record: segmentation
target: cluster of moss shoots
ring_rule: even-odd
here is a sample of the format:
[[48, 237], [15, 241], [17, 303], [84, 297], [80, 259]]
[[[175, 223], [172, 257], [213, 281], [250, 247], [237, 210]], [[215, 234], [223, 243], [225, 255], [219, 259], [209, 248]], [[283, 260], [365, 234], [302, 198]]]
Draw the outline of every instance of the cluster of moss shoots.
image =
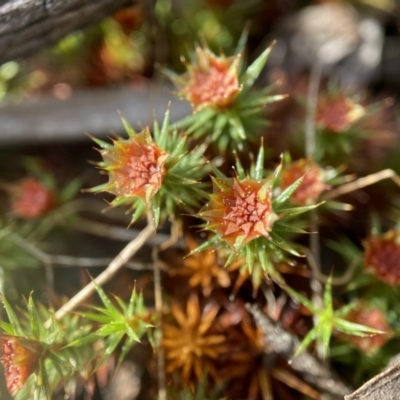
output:
[[[192, 104], [193, 114], [171, 125], [168, 110], [163, 122], [136, 132], [126, 119], [121, 118], [128, 137], [116, 137], [110, 142], [95, 138], [102, 160], [97, 166], [108, 176], [108, 181], [91, 190], [96, 193], [107, 192], [114, 196], [110, 207], [127, 206], [131, 226], [145, 217], [156, 227], [170, 223], [178, 233], [185, 228], [184, 219], [191, 215], [203, 222], [201, 226], [185, 237], [189, 253], [168, 274], [174, 279], [187, 278], [188, 297], [165, 305], [162, 316], [145, 305], [142, 295], [133, 290], [128, 304], [117, 296], [110, 296], [94, 281], [103, 305], [88, 311], [68, 315], [59, 320], [52, 310], [36, 306], [31, 296], [27, 302], [27, 312], [16, 313], [3, 296], [3, 302], [9, 322], [1, 322], [2, 361], [5, 371], [8, 390], [19, 399], [49, 399], [62, 381], [67, 394], [79, 375], [87, 383], [109, 357], [117, 354], [117, 364], [121, 363], [134, 346], [146, 336], [158, 351], [162, 347], [166, 360], [166, 373], [176, 387], [206, 396], [207, 387], [199, 384], [207, 379], [217, 382], [245, 374], [244, 364], [253, 364], [249, 353], [260, 355], [266, 346], [239, 298], [219, 302], [212, 296], [215, 291], [237, 294], [245, 282], [251, 283], [255, 300], [263, 287], [289, 297], [306, 312], [297, 316], [313, 315], [315, 324], [299, 334], [304, 337], [292, 357], [296, 357], [315, 341], [323, 357], [329, 356], [331, 334], [357, 338], [352, 341], [366, 349], [365, 340], [370, 340], [369, 350], [380, 347], [393, 332], [385, 319], [379, 326], [371, 325], [363, 310], [384, 315], [377, 307], [352, 301], [344, 305], [336, 304], [332, 294], [332, 277], [325, 277], [325, 290], [318, 305], [286, 283], [284, 276], [305, 260], [305, 240], [317, 232], [309, 232], [311, 214], [327, 209], [331, 201], [323, 199], [325, 193], [341, 182], [338, 169], [323, 165], [323, 154], [319, 150], [318, 161], [305, 157], [294, 161], [285, 153], [275, 164], [273, 159], [266, 160], [262, 135], [268, 125], [266, 105], [285, 99], [285, 95], [273, 94], [273, 87], [258, 89], [255, 83], [265, 65], [272, 47], [268, 48], [245, 69], [241, 50], [232, 57], [217, 56], [208, 49], [197, 47], [191, 60], [186, 62], [187, 72], [180, 76], [166, 71], [178, 89], [178, 95]], [[383, 235], [376, 234], [365, 242], [365, 267], [362, 273], [392, 288], [400, 283], [400, 234], [395, 229]], [[9, 191], [13, 202], [12, 213], [16, 219], [38, 220], [62, 204], [54, 189], [31, 177], [14, 185]], [[343, 141], [347, 131], [366, 113], [362, 105], [337, 94], [323, 99], [315, 118], [324, 141], [329, 133]], [[230, 302], [240, 317], [238, 322], [232, 322], [226, 302]], [[235, 346], [242, 359], [228, 359], [229, 346]], [[233, 363], [229, 376], [221, 360]], [[216, 166], [214, 155], [224, 159], [226, 164]], [[248, 158], [249, 149], [257, 148], [255, 156]], [[303, 276], [312, 276], [310, 270], [302, 267]], [[266, 312], [273, 314], [272, 306], [267, 303]], [[163, 321], [161, 332], [159, 326], [160, 317]], [[367, 284], [361, 278], [359, 286]], [[374, 337], [385, 338], [373, 342]]]

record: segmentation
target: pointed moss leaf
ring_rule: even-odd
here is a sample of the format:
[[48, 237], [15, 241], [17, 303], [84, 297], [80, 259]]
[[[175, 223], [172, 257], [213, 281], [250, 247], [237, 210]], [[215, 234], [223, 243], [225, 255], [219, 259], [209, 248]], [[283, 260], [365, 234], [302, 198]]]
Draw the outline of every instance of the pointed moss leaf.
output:
[[259, 255], [260, 262], [263, 269], [265, 271], [268, 273], [273, 268], [270, 260], [268, 256], [268, 255], [267, 251], [259, 251], [258, 255]]
[[238, 137], [238, 139], [245, 140], [246, 140], [246, 133], [244, 129], [243, 125], [240, 119], [236, 116], [233, 116], [229, 118], [229, 122], [234, 129], [234, 130]]
[[223, 154], [225, 153], [226, 149], [227, 149], [230, 142], [230, 137], [227, 135], [225, 135], [220, 137], [217, 143], [219, 151]]
[[253, 178], [257, 181], [261, 180], [263, 176], [264, 168], [264, 147], [262, 142], [261, 144], [257, 158], [256, 163], [255, 169], [255, 173]]
[[33, 300], [32, 295], [30, 295], [28, 301], [29, 319], [31, 332], [35, 339], [40, 340], [40, 327], [41, 325], [38, 313]]
[[9, 335], [13, 335], [15, 334], [14, 330], [10, 324], [3, 321], [0, 321], [0, 327], [5, 333]]
[[130, 137], [136, 135], [136, 132], [128, 121], [121, 115], [120, 116], [121, 120], [125, 130]]
[[228, 116], [224, 113], [222, 113], [217, 115], [215, 121], [212, 134], [211, 139], [215, 141], [220, 135], [228, 122]]
[[62, 190], [59, 196], [60, 202], [64, 203], [69, 201], [72, 200], [82, 187], [83, 183], [83, 180], [79, 177], [77, 177], [69, 182]]
[[119, 198], [115, 198], [111, 203], [111, 205], [116, 206], [120, 206], [128, 204], [130, 201], [130, 199], [126, 197], [123, 197]]
[[40, 400], [42, 399], [41, 395], [42, 389], [41, 391], [41, 386], [36, 386], [34, 390], [33, 397], [34, 395], [33, 400]]
[[347, 334], [365, 337], [365, 336], [369, 336], [377, 334], [386, 334], [388, 333], [380, 330], [379, 330], [363, 325], [344, 320], [340, 319], [341, 320], [337, 320], [335, 324], [335, 328], [340, 331]]
[[127, 310], [127, 306], [123, 300], [117, 296], [113, 296], [118, 303], [121, 308], [121, 309], [123, 312], [123, 314], [126, 314]]
[[213, 130], [213, 127], [212, 120], [208, 120], [210, 121], [207, 121], [202, 125], [198, 127], [196, 131], [192, 132], [189, 131], [189, 129], [188, 129], [188, 133], [192, 134], [193, 132], [193, 137], [194, 139], [198, 139], [202, 138], [211, 134]]
[[282, 249], [296, 256], [301, 257], [303, 256], [294, 249], [278, 235], [274, 232], [270, 232], [270, 239], [273, 244]]
[[94, 369], [94, 373], [103, 363], [114, 351], [122, 339], [124, 335], [123, 331], [122, 333], [117, 334], [110, 337], [106, 344], [106, 348], [103, 355], [102, 356], [96, 365]]
[[112, 322], [108, 324], [101, 326], [95, 333], [101, 336], [108, 336], [121, 332], [125, 332], [125, 324], [122, 322]]
[[353, 205], [346, 203], [331, 200], [327, 200], [325, 203], [326, 208], [330, 209], [330, 210], [349, 211], [353, 209], [354, 207]]
[[291, 233], [308, 234], [309, 232], [301, 228], [297, 227], [294, 225], [287, 224], [283, 223], [278, 220], [274, 225], [273, 227], [274, 231], [282, 232]]
[[264, 67], [271, 51], [273, 46], [273, 44], [267, 48], [247, 69], [245, 73], [243, 75], [241, 81], [242, 84], [247, 88], [251, 87], [257, 78]]
[[340, 318], [344, 317], [358, 305], [358, 302], [356, 301], [351, 303], [350, 303], [342, 307], [338, 310], [335, 311], [335, 316]]
[[132, 304], [135, 305], [135, 298], [136, 300], [136, 310], [141, 312], [145, 311], [144, 303], [144, 299], [142, 294], [136, 294], [136, 289], [134, 288], [133, 292], [132, 297], [131, 297], [133, 301]]
[[304, 178], [304, 176], [303, 176], [298, 179], [292, 184], [280, 193], [275, 199], [273, 203], [277, 205], [283, 204], [284, 202], [288, 200], [301, 184]]
[[154, 138], [158, 145], [162, 147], [161, 145], [160, 136], [161, 131], [160, 130], [159, 124], [157, 120], [155, 120], [153, 126], [153, 134]]
[[58, 330], [55, 330], [49, 334], [47, 333], [43, 340], [46, 344], [50, 345], [56, 341], [57, 340], [59, 340], [62, 335], [62, 333], [59, 328]]
[[290, 287], [291, 286], [284, 285], [283, 287], [289, 294], [292, 298], [304, 306], [315, 315], [318, 315], [320, 310], [313, 303], [313, 302], [301, 294]]
[[39, 383], [45, 395], [46, 400], [51, 400], [51, 395], [49, 379], [46, 368], [45, 364], [45, 360], [40, 360], [39, 363], [40, 367], [39, 370], [39, 374], [38, 378], [40, 379], [40, 383]]
[[332, 295], [332, 275], [330, 275], [326, 283], [326, 284], [323, 297], [324, 309], [327, 310], [333, 310]]
[[81, 338], [75, 340], [63, 347], [60, 350], [67, 348], [83, 346], [84, 345], [95, 342], [95, 341], [99, 340], [99, 336], [96, 334], [89, 334]]
[[248, 38], [249, 28], [249, 24], [247, 24], [244, 28], [238, 41], [237, 45], [235, 49], [234, 54], [238, 54], [242, 52], [244, 49], [246, 45]]
[[118, 360], [116, 367], [117, 370], [125, 358], [128, 353], [136, 343], [136, 341], [129, 337], [128, 337], [124, 344], [123, 345]]
[[256, 255], [254, 250], [250, 243], [249, 245], [245, 247], [246, 253], [246, 263], [247, 265], [249, 270], [251, 271], [254, 265], [255, 255]]
[[296, 351], [293, 357], [294, 358], [295, 358], [304, 351], [305, 351], [308, 346], [309, 346], [311, 342], [315, 340], [318, 335], [318, 332], [317, 327], [312, 328], [303, 339]]
[[[107, 323], [110, 321], [110, 317], [109, 316], [95, 313], [84, 312], [79, 314], [81, 315], [81, 316], [88, 319], [99, 322], [103, 323]], [[101, 308], [100, 310], [102, 310]]]
[[188, 133], [192, 133], [196, 131], [201, 127], [206, 125], [205, 124], [215, 116], [216, 112], [215, 110], [210, 108], [206, 108], [191, 116], [190, 124], [186, 125], [189, 126], [189, 127], [187, 131]]
[[169, 107], [165, 113], [165, 114], [163, 122], [161, 129], [159, 140], [160, 145], [165, 146], [166, 146], [168, 138], [169, 129], [170, 119], [170, 112]]
[[319, 335], [321, 339], [320, 340], [322, 343], [323, 355], [325, 356], [328, 354], [329, 348], [330, 339], [332, 334], [332, 324], [330, 323], [323, 323], [319, 328], [320, 330]]
[[236, 171], [238, 176], [241, 180], [245, 179], [246, 175], [245, 171], [238, 155], [236, 151], [234, 153], [235, 159], [235, 163]]
[[92, 281], [101, 300], [108, 311], [111, 311], [119, 315], [119, 311], [118, 310], [112, 303], [109, 298], [105, 293], [103, 289], [97, 284], [95, 280], [92, 280]]
[[222, 172], [213, 164], [211, 164], [211, 167], [212, 171], [216, 176], [218, 178], [224, 180], [222, 179], [227, 179], [227, 176], [222, 173], [224, 172]]
[[161, 72], [167, 76], [172, 82], [176, 79], [179, 78], [179, 75], [175, 72], [166, 68], [161, 68]]
[[281, 173], [281, 172], [283, 165], [282, 157], [283, 157], [282, 155], [280, 156], [281, 160], [279, 164], [275, 169], [273, 173], [272, 183], [274, 187], [275, 186], [278, 179]]
[[289, 96], [287, 94], [284, 94], [280, 95], [269, 95], [264, 101], [264, 105], [274, 103], [285, 99]]
[[221, 241], [221, 239], [219, 235], [215, 235], [214, 237], [203, 243], [195, 249], [190, 252], [188, 256], [198, 253], [211, 247]]
[[137, 294], [135, 286], [132, 291], [130, 299], [127, 310], [127, 314], [130, 318], [132, 316], [135, 308], [137, 298], [138, 300], [143, 297], [139, 294], [138, 296]]
[[279, 212], [279, 218], [282, 219], [288, 219], [298, 215], [309, 211], [316, 208], [322, 204], [324, 203], [322, 202], [323, 203], [318, 203], [313, 205], [307, 206], [288, 208], [290, 209], [280, 209]]
[[2, 296], [2, 301], [11, 325], [14, 331], [14, 334], [20, 336], [25, 336], [25, 334], [21, 326], [17, 317], [12, 308], [4, 296]]
[[187, 136], [182, 136], [179, 140], [178, 144], [175, 146], [169, 159], [167, 159], [167, 163], [168, 167], [170, 165], [172, 160], [174, 160], [173, 166], [179, 162], [184, 156], [185, 154], [184, 150], [186, 146], [187, 138]]
[[238, 108], [240, 111], [241, 115], [249, 115], [249, 113], [259, 114], [261, 108], [268, 104], [281, 100], [288, 96], [280, 95], [276, 96], [270, 95], [271, 91], [271, 87], [267, 87], [266, 89], [254, 91], [250, 93], [242, 100], [238, 106]]
[[105, 315], [108, 317], [107, 322], [108, 323], [119, 318], [121, 314], [120, 313], [117, 309], [117, 311], [110, 310], [106, 308], [98, 307], [92, 307], [92, 308]]
[[104, 141], [93, 136], [89, 134], [86, 135], [93, 141], [101, 148], [106, 150], [112, 148], [112, 145]]
[[230, 265], [234, 260], [237, 256], [237, 252], [232, 251], [229, 255], [229, 256], [226, 261], [224, 267], [226, 267]]
[[130, 224], [132, 225], [134, 223], [143, 215], [146, 209], [146, 206], [144, 202], [140, 200], [140, 202], [135, 202], [135, 210], [132, 216]]
[[51, 361], [53, 365], [56, 369], [58, 373], [61, 377], [65, 375], [69, 372], [73, 372], [71, 371], [74, 370], [73, 366], [64, 360], [59, 357], [54, 351], [50, 351], [48, 354], [47, 358]]
[[128, 326], [127, 330], [126, 331], [126, 332], [130, 339], [134, 340], [136, 342], [140, 342], [140, 338], [137, 334], [132, 328]]

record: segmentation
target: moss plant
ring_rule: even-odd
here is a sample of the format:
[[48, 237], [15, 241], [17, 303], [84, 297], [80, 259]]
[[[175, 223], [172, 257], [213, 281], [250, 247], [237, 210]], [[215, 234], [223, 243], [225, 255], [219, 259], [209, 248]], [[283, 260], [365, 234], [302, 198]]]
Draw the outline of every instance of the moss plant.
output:
[[[322, 368], [329, 382], [340, 382], [331, 360], [348, 364], [363, 379], [370, 378], [366, 363], [359, 371], [353, 355], [360, 351], [376, 366], [399, 350], [400, 232], [380, 211], [386, 201], [385, 190], [398, 194], [393, 187], [376, 193], [363, 188], [378, 181], [375, 169], [359, 180], [338, 161], [351, 156], [356, 144], [368, 145], [359, 128], [371, 115], [371, 110], [340, 90], [324, 92], [323, 87], [315, 105], [316, 153], [306, 156], [283, 138], [283, 129], [296, 116], [279, 101], [267, 116], [266, 107], [286, 97], [275, 89], [289, 78], [280, 68], [265, 69], [274, 46], [262, 48], [247, 66], [244, 33], [233, 56], [218, 55], [205, 46], [195, 46], [184, 73], [166, 72], [177, 88], [177, 95], [192, 105], [192, 114], [171, 122], [169, 108], [160, 127], [156, 121], [136, 133], [136, 122], [121, 117], [126, 136], [115, 135], [110, 141], [92, 136], [101, 158], [95, 165], [103, 177], [100, 185], [85, 191], [112, 197], [104, 214], [99, 214], [95, 196], [77, 194], [81, 180], [75, 179], [61, 190], [58, 181], [66, 171], [41, 167], [30, 159], [27, 174], [19, 177], [16, 168], [9, 182], [0, 182], [2, 193], [0, 228], [0, 286], [4, 311], [0, 339], [7, 391], [17, 400], [92, 399], [97, 392], [103, 397], [112, 376], [133, 361], [138, 364], [136, 380], [142, 379], [143, 396], [162, 399], [165, 392], [175, 399], [294, 399], [321, 398], [330, 391], [311, 378]], [[115, 46], [142, 37], [131, 32], [146, 22], [132, 21], [141, 14], [135, 9], [123, 12], [109, 24], [119, 32]], [[111, 34], [101, 53], [108, 68], [128, 71], [133, 54], [122, 60], [121, 48], [114, 48]], [[80, 272], [78, 288], [67, 282], [65, 292], [59, 293], [60, 274], [95, 267], [92, 280]], [[370, 234], [365, 220], [374, 205], [385, 232]], [[325, 275], [337, 265], [327, 244], [343, 255], [344, 276]], [[271, 325], [258, 327], [249, 309], [253, 306], [267, 314]], [[290, 343], [287, 348], [275, 348], [271, 326], [277, 327]], [[170, 18], [173, 1], [156, 1], [156, 15]], [[237, 2], [226, 0], [209, 0], [207, 15], [212, 15], [212, 7], [231, 9]], [[90, 241], [90, 255], [81, 250], [84, 235], [102, 236], [106, 242]], [[283, 150], [270, 144], [276, 139], [267, 128], [272, 124], [282, 135]], [[289, 362], [306, 355], [312, 361], [304, 372]], [[339, 197], [361, 188], [366, 192], [343, 199], [353, 203], [353, 212]], [[383, 177], [400, 181], [383, 159]], [[26, 302], [18, 289], [19, 279], [29, 286]], [[188, 27], [177, 19], [169, 29], [182, 30]], [[62, 154], [52, 154], [53, 166], [62, 163]], [[55, 266], [75, 268], [61, 273]], [[146, 41], [135, 46], [147, 49], [150, 44]], [[249, 35], [249, 50], [257, 42]], [[297, 97], [296, 86], [285, 85]], [[27, 279], [28, 267], [36, 282]], [[305, 352], [316, 341], [315, 351]], [[278, 76], [271, 86], [266, 80]], [[164, 233], [170, 227], [175, 236]], [[96, 174], [92, 169], [84, 177]], [[129, 238], [124, 248], [120, 242]]]

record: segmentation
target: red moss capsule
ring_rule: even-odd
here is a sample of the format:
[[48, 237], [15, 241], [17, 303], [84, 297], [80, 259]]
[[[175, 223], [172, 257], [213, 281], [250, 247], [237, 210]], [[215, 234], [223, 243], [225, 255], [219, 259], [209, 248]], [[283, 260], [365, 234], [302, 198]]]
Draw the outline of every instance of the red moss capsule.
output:
[[381, 236], [373, 236], [368, 239], [365, 244], [364, 261], [364, 265], [367, 270], [371, 271], [375, 277], [391, 285], [400, 285], [400, 231], [392, 230]]
[[36, 341], [16, 336], [2, 336], [0, 340], [2, 351], [1, 357], [0, 359], [4, 367], [7, 388], [10, 393], [14, 395], [20, 390], [27, 379], [38, 367], [40, 357], [43, 351], [43, 347], [41, 343]]
[[316, 115], [316, 121], [318, 126], [323, 129], [326, 129], [334, 133], [339, 134], [348, 130], [352, 124], [359, 120], [365, 113], [364, 107], [356, 103], [352, 99], [337, 95], [330, 95], [320, 99], [317, 106]]
[[41, 217], [54, 207], [56, 203], [54, 195], [48, 188], [34, 178], [25, 178], [11, 190], [12, 198], [12, 212], [16, 215], [23, 218], [30, 219]]

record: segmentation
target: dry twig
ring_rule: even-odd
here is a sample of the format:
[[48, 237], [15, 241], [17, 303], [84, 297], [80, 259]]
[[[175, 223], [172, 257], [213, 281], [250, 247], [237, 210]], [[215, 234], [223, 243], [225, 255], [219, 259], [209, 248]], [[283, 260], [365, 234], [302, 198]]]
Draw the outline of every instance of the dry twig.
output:
[[138, 234], [136, 238], [129, 242], [102, 273], [82, 289], [55, 313], [56, 320], [60, 320], [68, 313], [78, 306], [92, 294], [95, 292], [95, 284], [102, 285], [112, 278], [120, 268], [126, 264], [129, 260], [146, 242], [155, 232], [155, 227], [152, 218], [148, 218], [148, 225]]

